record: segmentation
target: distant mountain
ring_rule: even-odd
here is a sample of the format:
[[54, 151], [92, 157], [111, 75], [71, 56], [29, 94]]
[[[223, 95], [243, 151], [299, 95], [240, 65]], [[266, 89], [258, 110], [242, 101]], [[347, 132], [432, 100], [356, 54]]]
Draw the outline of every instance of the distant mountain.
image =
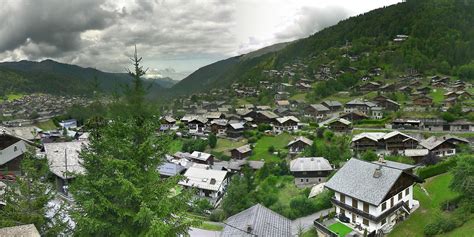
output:
[[147, 78], [147, 80], [149, 80], [161, 87], [166, 88], [170, 88], [175, 85], [175, 84], [179, 82], [179, 81], [173, 79], [169, 77], [158, 77], [156, 78]]
[[[24, 93], [31, 93], [38, 92], [56, 94], [71, 94], [84, 95], [91, 94], [95, 83], [98, 82], [100, 89], [105, 93], [119, 92], [121, 86], [131, 82], [131, 77], [126, 73], [111, 73], [105, 72], [92, 68], [84, 68], [79, 66], [61, 63], [51, 60], [45, 60], [40, 62], [28, 61], [24, 60], [17, 62], [8, 62], [0, 63], [0, 94], [9, 92]], [[153, 80], [150, 94], [154, 95], [158, 92], [163, 90], [162, 84], [169, 86], [172, 84], [168, 79]]]
[[187, 77], [180, 81], [167, 92], [171, 96], [181, 95], [196, 92], [204, 91], [211, 87], [227, 85], [235, 79], [230, 76], [240, 71], [247, 65], [252, 65], [255, 60], [254, 59], [266, 54], [279, 51], [291, 43], [280, 43], [278, 44], [272, 45], [246, 54], [219, 61], [203, 67], [194, 72]]
[[[170, 95], [183, 95], [195, 92], [202, 92], [210, 88], [227, 86], [234, 82], [256, 82], [262, 79], [262, 70], [280, 68], [299, 59], [309, 59], [308, 72], [313, 71], [321, 62], [314, 59], [321, 55], [337, 62], [342, 59], [335, 59], [333, 55], [339, 55], [339, 49], [343, 47], [349, 42], [352, 46], [347, 52], [352, 55], [365, 54], [369, 60], [357, 63], [364, 67], [377, 66], [382, 66], [392, 70], [401, 70], [408, 68], [414, 68], [420, 71], [451, 73], [459, 67], [468, 63], [474, 59], [474, 2], [463, 0], [407, 0], [401, 3], [371, 11], [367, 13], [344, 20], [335, 25], [322, 30], [306, 38], [280, 45], [273, 46], [244, 55], [223, 60], [203, 67], [194, 72], [171, 88]], [[401, 45], [393, 45], [392, 40], [399, 34], [409, 35], [408, 40]]]

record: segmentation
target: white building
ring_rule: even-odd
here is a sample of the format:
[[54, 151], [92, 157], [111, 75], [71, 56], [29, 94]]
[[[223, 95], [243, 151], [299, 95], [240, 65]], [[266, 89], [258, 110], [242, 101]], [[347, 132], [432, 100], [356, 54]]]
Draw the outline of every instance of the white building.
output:
[[341, 221], [347, 221], [355, 226], [360, 225], [369, 232], [386, 233], [398, 222], [408, 217], [415, 205], [413, 198], [413, 185], [417, 182], [423, 181], [412, 173], [413, 166], [395, 162], [381, 160], [373, 163], [352, 158], [326, 183], [325, 187], [336, 192], [332, 200], [336, 209], [336, 213]]
[[197, 188], [197, 195], [201, 197], [206, 197], [213, 205], [217, 205], [221, 198], [224, 194], [229, 181], [228, 178], [228, 172], [220, 170], [213, 170], [208, 168], [194, 167], [195, 166], [188, 168], [184, 175], [185, 179], [179, 182], [179, 184], [185, 187], [190, 188]]

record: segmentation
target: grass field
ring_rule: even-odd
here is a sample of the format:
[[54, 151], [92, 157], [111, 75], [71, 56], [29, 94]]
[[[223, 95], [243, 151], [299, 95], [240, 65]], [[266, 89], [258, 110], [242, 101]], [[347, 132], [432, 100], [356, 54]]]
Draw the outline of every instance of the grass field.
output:
[[206, 221], [208, 220], [207, 217], [191, 213], [188, 213], [187, 216], [192, 219], [197, 220], [202, 222], [198, 225], [193, 226], [200, 229], [201, 229], [213, 231], [219, 231], [223, 230], [223, 226], [212, 222]]
[[286, 145], [294, 138], [292, 136], [286, 133], [283, 133], [277, 136], [265, 136], [258, 140], [253, 150], [253, 154], [250, 158], [251, 160], [255, 160], [274, 161], [278, 161], [279, 159], [277, 156], [268, 152], [268, 148], [272, 146], [274, 146], [276, 151], [277, 150], [281, 149], [285, 149]]
[[176, 139], [172, 141], [169, 145], [169, 153], [172, 154], [177, 153], [175, 152], [181, 151], [183, 145], [183, 141], [180, 139]]
[[441, 236], [452, 237], [469, 237], [474, 235], [474, 219], [471, 219], [471, 220], [465, 223], [460, 227], [450, 232], [446, 233], [445, 233]]
[[344, 237], [351, 232], [352, 232], [352, 229], [349, 227], [339, 222], [336, 222], [328, 227], [330, 230], [338, 234], [339, 237]]
[[[452, 192], [449, 188], [449, 183], [451, 182], [452, 176], [449, 172], [445, 174], [439, 175], [429, 179], [421, 185], [428, 191], [428, 195], [421, 189], [419, 185], [415, 186], [414, 191], [414, 199], [420, 201], [420, 207], [406, 220], [399, 225], [395, 227], [393, 231], [388, 235], [393, 237], [401, 236], [408, 237], [423, 236], [424, 226], [431, 222], [433, 217], [437, 215], [449, 215], [440, 211], [439, 205], [444, 201], [455, 197], [459, 194]], [[464, 235], [456, 235], [460, 237]]]
[[433, 103], [437, 105], [441, 104], [444, 100], [444, 95], [446, 91], [444, 89], [440, 88], [435, 88], [430, 92], [429, 96], [433, 99]]
[[215, 148], [213, 149], [208, 148], [207, 152], [217, 152], [221, 153], [221, 152], [225, 155], [230, 156], [230, 150], [240, 147], [248, 143], [246, 139], [238, 140], [240, 141], [235, 141], [227, 139], [222, 138], [218, 138], [217, 143]]
[[57, 128], [53, 121], [52, 120], [48, 120], [44, 122], [40, 122], [33, 125], [45, 131], [52, 130], [56, 129]]
[[296, 94], [290, 97], [291, 100], [301, 100], [306, 101], [306, 95], [308, 94], [304, 93], [298, 93], [300, 94]]
[[9, 94], [7, 95], [8, 101], [12, 101], [18, 99], [20, 99], [25, 95], [21, 94]]

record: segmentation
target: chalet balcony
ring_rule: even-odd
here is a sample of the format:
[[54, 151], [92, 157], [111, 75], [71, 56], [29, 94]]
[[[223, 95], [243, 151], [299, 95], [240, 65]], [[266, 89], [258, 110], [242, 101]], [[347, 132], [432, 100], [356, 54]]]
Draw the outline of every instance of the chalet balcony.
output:
[[352, 207], [352, 206], [345, 203], [343, 203], [333, 197], [332, 199], [331, 197], [331, 202], [335, 205], [361, 216], [365, 218], [373, 221], [377, 223], [388, 216], [393, 213], [398, 209], [402, 207], [409, 213], [410, 213], [410, 208], [409, 208], [407, 203], [405, 202], [400, 202], [398, 203], [394, 206], [388, 209], [380, 215], [379, 216], [375, 216], [356, 208]]

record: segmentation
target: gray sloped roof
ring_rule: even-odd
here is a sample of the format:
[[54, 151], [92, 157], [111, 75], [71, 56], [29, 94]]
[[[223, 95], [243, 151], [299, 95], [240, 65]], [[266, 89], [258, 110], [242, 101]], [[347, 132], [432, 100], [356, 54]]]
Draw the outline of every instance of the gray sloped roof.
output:
[[174, 176], [179, 174], [186, 169], [182, 166], [181, 165], [169, 162], [165, 162], [159, 166], [158, 170], [161, 175], [170, 176]]
[[329, 161], [322, 157], [302, 157], [292, 160], [290, 163], [290, 171], [294, 172], [309, 171], [327, 171], [332, 170], [332, 168], [329, 162]]
[[[324, 186], [335, 191], [377, 206], [382, 202], [384, 198], [398, 178], [402, 175], [403, 171], [399, 169], [383, 166], [373, 163], [351, 158]], [[381, 170], [381, 176], [377, 178], [373, 177], [374, 172], [379, 166]]]
[[230, 217], [224, 222], [229, 224], [225, 226], [221, 234], [222, 237], [250, 236], [281, 237], [291, 237], [291, 221], [277, 213], [267, 208], [260, 204], [257, 204], [237, 214]]
[[299, 141], [301, 141], [306, 144], [310, 146], [313, 144], [313, 141], [305, 137], [301, 136], [299, 137], [298, 137], [288, 143], [287, 147], [290, 146]]
[[328, 110], [330, 109], [325, 106], [321, 104], [311, 104], [310, 107], [311, 107], [317, 111], [330, 111]]
[[34, 224], [28, 224], [24, 225], [1, 228], [0, 231], [0, 236], [26, 237], [40, 237], [40, 235]]

